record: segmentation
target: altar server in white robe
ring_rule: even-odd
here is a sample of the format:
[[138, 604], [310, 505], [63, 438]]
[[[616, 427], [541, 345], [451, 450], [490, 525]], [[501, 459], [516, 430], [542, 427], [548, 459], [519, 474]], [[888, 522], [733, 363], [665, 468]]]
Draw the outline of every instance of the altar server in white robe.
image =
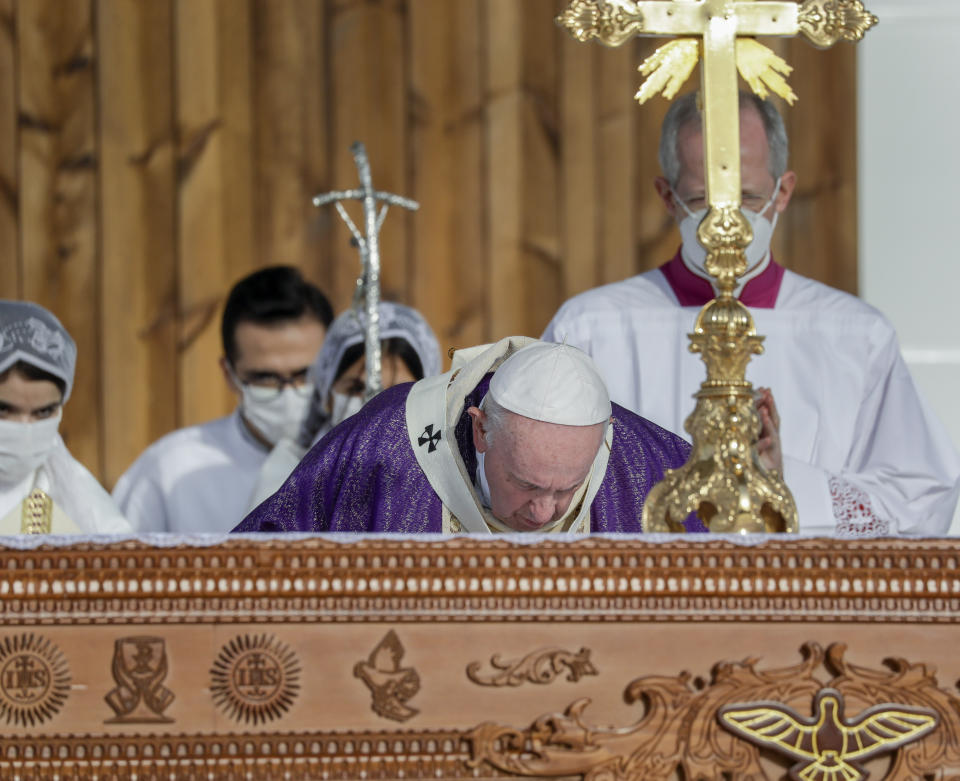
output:
[[151, 445], [132, 465], [114, 487], [114, 497], [136, 530], [145, 532], [216, 533], [231, 530], [246, 514], [258, 475], [272, 448], [284, 437], [295, 437], [305, 418], [314, 388], [306, 375], [323, 342], [333, 312], [325, 296], [294, 267], [276, 266], [259, 270], [236, 283], [226, 300], [221, 326], [223, 353], [220, 365], [225, 381], [238, 398], [238, 407], [228, 416], [174, 431]]
[[[846, 536], [894, 534], [937, 535], [947, 533], [957, 501], [960, 459], [947, 434], [917, 390], [900, 353], [894, 328], [880, 312], [857, 298], [784, 269], [771, 257], [770, 240], [779, 215], [786, 209], [797, 180], [787, 168], [788, 143], [783, 123], [773, 104], [742, 93], [740, 110], [743, 207], [755, 235], [747, 250], [748, 270], [736, 290], [741, 301], [750, 307], [766, 350], [749, 364], [747, 377], [756, 387], [770, 387], [779, 411], [785, 478], [796, 499], [801, 531]], [[548, 326], [543, 338], [575, 345], [594, 357], [615, 401], [678, 433], [694, 406], [692, 396], [706, 375], [700, 357], [688, 351], [688, 336], [700, 307], [715, 294], [704, 268], [705, 252], [695, 234], [706, 211], [701, 117], [693, 93], [676, 100], [664, 120], [660, 146], [661, 176], [654, 183], [663, 202], [678, 224], [683, 244], [673, 259], [657, 269], [580, 294], [564, 304]], [[766, 426], [774, 424], [777, 410], [761, 404]]]
[[0, 534], [41, 533], [65, 534], [82, 533], [127, 533], [132, 529], [108, 494], [86, 468], [71, 455], [58, 432], [63, 408], [72, 391], [77, 353], [74, 341], [53, 314], [35, 303], [4, 300], [0, 302]]

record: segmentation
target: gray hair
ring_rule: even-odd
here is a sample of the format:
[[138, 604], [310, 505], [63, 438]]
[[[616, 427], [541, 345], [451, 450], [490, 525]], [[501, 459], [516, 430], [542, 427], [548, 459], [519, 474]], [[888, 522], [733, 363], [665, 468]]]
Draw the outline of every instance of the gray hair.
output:
[[496, 402], [488, 392], [481, 401], [479, 407], [486, 417], [486, 422], [484, 428], [485, 439], [488, 445], [492, 443], [494, 439], [501, 436], [506, 427], [508, 417], [515, 414], [506, 409]]
[[[699, 93], [691, 92], [677, 99], [670, 107], [663, 121], [659, 149], [659, 161], [664, 176], [672, 187], [676, 187], [680, 174], [680, 164], [677, 148], [678, 137], [680, 129], [689, 123], [696, 123], [698, 128], [703, 126], [699, 104]], [[753, 107], [758, 113], [764, 125], [769, 147], [769, 172], [776, 181], [786, 172], [789, 149], [789, 142], [782, 118], [773, 103], [769, 100], [762, 99], [751, 92], [740, 91], [739, 96], [740, 111]]]

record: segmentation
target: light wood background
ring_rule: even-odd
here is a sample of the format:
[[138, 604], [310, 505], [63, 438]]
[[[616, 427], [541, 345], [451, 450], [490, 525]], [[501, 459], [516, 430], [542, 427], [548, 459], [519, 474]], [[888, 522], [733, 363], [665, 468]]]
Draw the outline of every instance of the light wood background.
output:
[[[150, 441], [177, 427], [226, 413], [233, 403], [218, 372], [220, 306], [232, 283], [260, 265], [296, 263], [328, 293], [337, 310], [347, 305], [359, 265], [334, 209], [314, 210], [310, 195], [357, 184], [348, 145], [359, 138], [368, 146], [375, 186], [420, 200], [419, 213], [391, 212], [383, 230], [384, 296], [417, 306], [434, 326], [444, 350], [516, 333], [538, 335], [561, 302], [579, 291], [654, 267], [673, 255], [679, 238], [652, 191], [663, 99], [639, 109], [631, 98], [641, 80], [635, 68], [655, 44], [647, 39], [617, 50], [576, 43], [552, 23], [564, 0], [0, 0], [0, 296], [35, 300], [56, 312], [80, 345], [77, 384], [61, 427], [72, 450], [109, 487]], [[785, 112], [800, 186], [775, 241], [777, 256], [787, 266], [854, 293], [856, 288], [855, 58], [849, 45], [822, 53], [797, 40], [775, 45], [796, 68], [791, 80], [801, 102]]]

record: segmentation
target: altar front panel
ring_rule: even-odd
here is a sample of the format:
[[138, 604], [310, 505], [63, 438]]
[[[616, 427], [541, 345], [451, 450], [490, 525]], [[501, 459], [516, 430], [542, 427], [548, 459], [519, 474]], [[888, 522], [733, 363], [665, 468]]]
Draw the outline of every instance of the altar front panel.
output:
[[533, 777], [658, 778], [782, 778], [794, 760], [740, 738], [719, 724], [721, 706], [770, 700], [809, 720], [819, 691], [839, 690], [848, 721], [874, 706], [897, 704], [936, 715], [937, 729], [861, 764], [872, 778], [911, 778], [918, 768], [960, 768], [957, 625], [960, 614], [960, 547], [951, 541], [887, 541], [770, 540], [749, 547], [725, 540], [583, 538], [565, 542], [461, 538], [449, 540], [236, 539], [214, 546], [155, 547], [135, 541], [6, 551], [0, 582], [0, 775], [22, 778], [354, 778]]

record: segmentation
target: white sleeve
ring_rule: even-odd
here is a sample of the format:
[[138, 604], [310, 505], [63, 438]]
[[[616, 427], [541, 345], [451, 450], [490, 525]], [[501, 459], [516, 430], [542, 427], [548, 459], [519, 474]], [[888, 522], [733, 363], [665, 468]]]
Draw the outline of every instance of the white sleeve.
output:
[[262, 465], [247, 509], [247, 514], [266, 499], [273, 495], [283, 484], [297, 466], [307, 451], [289, 438], [283, 437], [274, 447]]
[[112, 495], [114, 500], [135, 531], [141, 533], [170, 531], [166, 499], [160, 484], [159, 470], [161, 465], [151, 458], [149, 453], [145, 453], [120, 478], [114, 488]]
[[842, 471], [832, 472], [785, 458], [785, 478], [798, 501], [800, 528], [802, 532], [820, 532], [845, 537], [891, 534], [945, 536], [950, 526], [960, 490], [960, 458], [944, 429], [917, 390], [902, 357], [891, 328], [888, 337], [882, 341], [870, 366], [869, 390], [861, 404], [855, 426], [860, 436], [853, 442]]

